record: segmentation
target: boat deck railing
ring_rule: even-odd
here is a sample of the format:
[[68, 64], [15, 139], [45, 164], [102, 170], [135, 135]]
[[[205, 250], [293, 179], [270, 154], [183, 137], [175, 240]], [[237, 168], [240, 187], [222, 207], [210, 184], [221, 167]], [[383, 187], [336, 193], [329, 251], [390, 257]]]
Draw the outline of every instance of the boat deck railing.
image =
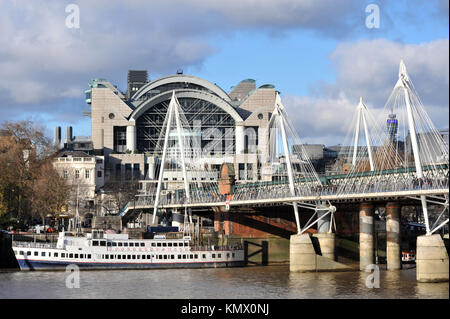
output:
[[203, 245], [191, 245], [191, 251], [223, 251], [238, 250], [242, 250], [244, 246], [240, 245], [218, 246], [207, 245], [201, 246]]
[[18, 247], [29, 248], [57, 248], [57, 244], [55, 243], [37, 243], [33, 242], [17, 241], [12, 241], [12, 246]]

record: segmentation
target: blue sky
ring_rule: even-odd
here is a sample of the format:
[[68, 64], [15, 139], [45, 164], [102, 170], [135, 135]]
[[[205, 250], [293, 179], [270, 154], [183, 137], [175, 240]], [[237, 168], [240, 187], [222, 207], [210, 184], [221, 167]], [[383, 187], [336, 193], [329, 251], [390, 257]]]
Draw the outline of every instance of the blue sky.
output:
[[[73, 125], [75, 135], [90, 135], [90, 120], [81, 114], [90, 108], [84, 102], [84, 91], [91, 78], [105, 77], [125, 91], [127, 69], [147, 69], [151, 79], [170, 74], [181, 68], [185, 73], [205, 78], [228, 91], [242, 79], [254, 78], [258, 86], [270, 82], [281, 92], [285, 106], [295, 114], [291, 120], [305, 131], [305, 141], [331, 144], [345, 134], [345, 129], [337, 125], [346, 117], [341, 114], [355, 107], [357, 97], [364, 94], [370, 106], [377, 108], [385, 102], [394, 84], [400, 57], [404, 59], [425, 106], [430, 105], [430, 116], [438, 128], [448, 127], [449, 84], [448, 49], [448, 1], [431, 0], [375, 1], [331, 1], [287, 0], [277, 1], [231, 0], [225, 3], [202, 0], [180, 1], [95, 1], [81, 1], [0, 1], [0, 92], [4, 98], [0, 104], [0, 118], [4, 120], [31, 119], [45, 125], [50, 136], [55, 125]], [[65, 28], [65, 5], [76, 3], [80, 9], [80, 29]], [[369, 29], [365, 26], [366, 6], [373, 3], [380, 7], [380, 28]]]

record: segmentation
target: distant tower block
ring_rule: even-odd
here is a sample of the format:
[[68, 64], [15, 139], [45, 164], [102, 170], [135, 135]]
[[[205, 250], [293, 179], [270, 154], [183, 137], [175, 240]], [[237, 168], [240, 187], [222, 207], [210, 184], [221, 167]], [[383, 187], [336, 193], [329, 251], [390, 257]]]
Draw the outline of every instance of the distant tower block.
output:
[[398, 121], [396, 117], [396, 114], [390, 114], [388, 115], [387, 126], [387, 130], [389, 138], [390, 141], [394, 143], [398, 142], [397, 141], [398, 127]]
[[143, 86], [148, 82], [148, 74], [146, 70], [129, 70], [128, 72], [127, 87], [126, 98], [129, 99]]

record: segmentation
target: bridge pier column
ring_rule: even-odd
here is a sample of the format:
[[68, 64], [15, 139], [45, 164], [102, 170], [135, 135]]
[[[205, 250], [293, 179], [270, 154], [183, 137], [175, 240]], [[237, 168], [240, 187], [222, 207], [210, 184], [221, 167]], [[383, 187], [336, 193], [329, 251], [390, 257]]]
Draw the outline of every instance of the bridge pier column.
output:
[[291, 235], [290, 240], [290, 272], [301, 272], [316, 271], [316, 253], [309, 234], [305, 234], [297, 235]]
[[[323, 218], [317, 223], [317, 227], [318, 233], [313, 235], [318, 240], [320, 248], [321, 255], [332, 260], [335, 260], [335, 234], [330, 231], [331, 215], [330, 214]], [[326, 211], [318, 211], [317, 217], [319, 218], [323, 215], [327, 213]]]
[[359, 240], [360, 254], [360, 270], [365, 271], [366, 266], [374, 264], [374, 205], [371, 203], [362, 203], [360, 206], [360, 236]]
[[443, 240], [440, 234], [436, 234], [432, 235], [417, 236], [416, 266], [417, 264], [416, 273], [417, 281], [422, 282], [442, 282], [449, 281], [449, 260], [448, 253]]
[[386, 206], [386, 239], [387, 245], [386, 249], [387, 265], [387, 270], [396, 270], [401, 269], [402, 265], [401, 264], [400, 234], [400, 214], [401, 208], [398, 202], [388, 202]]

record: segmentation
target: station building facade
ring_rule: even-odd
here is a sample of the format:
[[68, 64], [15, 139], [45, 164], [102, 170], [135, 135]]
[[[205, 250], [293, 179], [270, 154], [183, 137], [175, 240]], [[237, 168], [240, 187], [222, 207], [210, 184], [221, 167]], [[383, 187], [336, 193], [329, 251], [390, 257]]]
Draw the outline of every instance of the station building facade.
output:
[[[142, 81], [143, 71], [129, 71], [127, 92], [123, 93], [115, 86], [104, 79], [94, 79], [90, 84], [90, 88], [85, 91], [87, 104], [90, 106], [92, 155], [104, 157], [104, 181], [137, 179], [142, 183], [156, 183], [158, 176], [160, 155], [157, 146], [171, 97], [174, 91], [186, 118], [192, 128], [200, 122], [201, 134], [201, 145], [203, 149], [214, 146], [197, 159], [208, 172], [199, 173], [198, 179], [217, 181], [220, 167], [223, 163], [233, 163], [237, 182], [264, 180], [272, 177], [264, 176], [262, 167], [269, 156], [269, 122], [275, 103], [276, 91], [273, 85], [268, 84], [257, 87], [254, 79], [247, 79], [240, 82], [227, 93], [216, 84], [195, 76], [185, 75], [180, 72], [151, 81]], [[171, 172], [167, 170], [166, 174], [171, 177], [164, 180], [176, 181], [182, 177], [177, 175], [170, 176]], [[140, 72], [138, 77], [133, 76], [132, 72]], [[139, 82], [134, 83], [132, 78], [139, 78]], [[218, 131], [221, 138], [217, 138]]]

